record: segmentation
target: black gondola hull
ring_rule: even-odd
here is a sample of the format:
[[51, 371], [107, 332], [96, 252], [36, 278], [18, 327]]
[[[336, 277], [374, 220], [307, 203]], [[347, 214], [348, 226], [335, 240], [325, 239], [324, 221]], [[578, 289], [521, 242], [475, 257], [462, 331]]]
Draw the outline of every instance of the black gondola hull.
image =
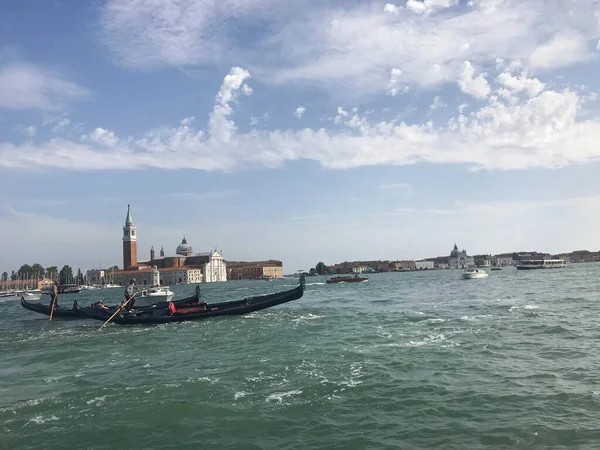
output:
[[[112, 306], [106, 310], [98, 308], [86, 307], [81, 308], [76, 300], [75, 300], [71, 309], [67, 309], [60, 306], [56, 307], [53, 314], [53, 317], [61, 318], [82, 319], [88, 319], [93, 318], [85, 311], [92, 310], [97, 311], [99, 314], [114, 313], [119, 306]], [[21, 306], [24, 308], [34, 312], [49, 316], [51, 308], [49, 304], [36, 302], [28, 302], [21, 296]], [[197, 304], [199, 300], [198, 294], [193, 294], [195, 295], [174, 301], [172, 302], [176, 305], [190, 305]], [[161, 302], [151, 306], [140, 308], [141, 311], [148, 310], [155, 308], [164, 308], [168, 307], [168, 302]]]
[[[260, 296], [250, 297], [240, 301], [227, 302], [207, 305], [206, 311], [189, 313], [179, 312], [172, 313], [168, 308], [153, 307], [151, 311], [137, 311], [134, 313], [127, 313], [113, 317], [112, 322], [122, 325], [147, 324], [157, 324], [177, 322], [201, 320], [220, 316], [243, 315], [289, 302], [298, 299], [302, 297], [305, 289], [305, 281], [303, 276], [302, 276], [298, 287], [288, 291]], [[79, 310], [92, 318], [97, 320], [106, 321], [111, 315], [104, 311], [92, 311], [88, 308]]]
[[[26, 301], [22, 296], [21, 298], [21, 306], [26, 309], [38, 313], [48, 316], [50, 316], [51, 308], [49, 304], [35, 302], [30, 302]], [[71, 309], [67, 309], [60, 306], [54, 308], [53, 317], [66, 318], [87, 318], [87, 316], [83, 314], [79, 311], [75, 309], [76, 303], [75, 301]]]

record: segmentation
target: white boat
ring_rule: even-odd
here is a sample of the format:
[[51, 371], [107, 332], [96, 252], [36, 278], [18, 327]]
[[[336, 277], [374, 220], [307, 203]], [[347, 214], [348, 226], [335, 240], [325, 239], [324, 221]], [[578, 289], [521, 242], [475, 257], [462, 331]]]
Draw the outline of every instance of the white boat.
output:
[[22, 296], [25, 300], [32, 301], [38, 300], [42, 297], [40, 292], [23, 291], [11, 291], [9, 292], [4, 292], [0, 293], [0, 301], [20, 300]]
[[172, 300], [174, 293], [167, 287], [150, 287], [150, 288], [139, 291], [141, 292], [135, 298], [135, 303], [134, 307], [149, 306], [156, 303], [161, 302], [168, 302]]
[[565, 260], [559, 259], [544, 259], [540, 260], [523, 260], [519, 262], [516, 266], [517, 270], [526, 270], [541, 269], [560, 268], [564, 268], [567, 264]]
[[167, 302], [171, 301], [175, 294], [170, 290], [168, 286], [162, 287], [160, 285], [160, 277], [156, 266], [153, 266], [153, 285], [146, 289], [142, 289], [135, 299], [134, 307], [150, 306], [159, 302]]
[[485, 270], [479, 269], [468, 269], [463, 272], [463, 278], [465, 279], [487, 278], [489, 275]]

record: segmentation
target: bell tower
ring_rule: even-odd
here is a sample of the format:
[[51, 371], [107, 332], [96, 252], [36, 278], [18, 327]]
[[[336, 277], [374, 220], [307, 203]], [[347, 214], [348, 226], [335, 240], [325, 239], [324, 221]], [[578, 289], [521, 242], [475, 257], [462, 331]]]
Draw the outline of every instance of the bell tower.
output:
[[128, 205], [127, 217], [123, 229], [123, 269], [125, 270], [137, 266], [137, 242], [136, 229], [133, 223], [130, 211], [130, 205]]

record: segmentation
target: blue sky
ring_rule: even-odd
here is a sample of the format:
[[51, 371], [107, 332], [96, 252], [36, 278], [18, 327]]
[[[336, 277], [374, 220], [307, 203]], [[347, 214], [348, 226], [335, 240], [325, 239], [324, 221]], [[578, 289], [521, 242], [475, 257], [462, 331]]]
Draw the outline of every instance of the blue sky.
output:
[[600, 248], [600, 161], [599, 83], [600, 9], [595, 1], [435, 0], [384, 1], [182, 0], [119, 0], [90, 2], [54, 1], [4, 1], [0, 21], [0, 184], [4, 197], [0, 210], [0, 233], [4, 236], [0, 270], [17, 269], [22, 263], [67, 264], [84, 269], [122, 262], [120, 237], [128, 203], [138, 230], [139, 258], [147, 257], [151, 244], [172, 254], [184, 234], [197, 252], [219, 247], [228, 259], [282, 259], [286, 273], [316, 265], [358, 259], [415, 259], [448, 254], [455, 241], [470, 254], [532, 249], [554, 252]]

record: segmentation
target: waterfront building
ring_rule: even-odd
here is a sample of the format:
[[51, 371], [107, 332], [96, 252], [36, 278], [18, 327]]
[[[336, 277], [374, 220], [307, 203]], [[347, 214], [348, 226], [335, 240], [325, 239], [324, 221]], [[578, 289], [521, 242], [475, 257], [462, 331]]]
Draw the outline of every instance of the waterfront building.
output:
[[464, 249], [460, 251], [459, 250], [456, 244], [450, 254], [448, 261], [449, 267], [453, 269], [463, 269], [475, 266], [474, 258], [472, 256], [468, 256], [466, 251]]
[[163, 248], [161, 247], [160, 256], [156, 257], [154, 247], [150, 247], [150, 260], [138, 262], [137, 253], [137, 238], [136, 229], [132, 219], [131, 211], [128, 204], [128, 209], [125, 224], [123, 228], [123, 270], [114, 272], [114, 284], [126, 285], [132, 278], [136, 278], [136, 283], [142, 285], [152, 285], [152, 267], [156, 266], [159, 271], [161, 284], [195, 283], [206, 282], [222, 282], [227, 281], [227, 267], [221, 251], [215, 250], [202, 253], [194, 253], [192, 246], [188, 244], [185, 236], [177, 247], [174, 256], [166, 256]]
[[511, 266], [514, 264], [512, 256], [508, 255], [497, 255], [493, 257], [492, 258], [492, 265], [496, 267], [507, 266]]
[[414, 262], [415, 270], [433, 270], [434, 268], [434, 261], [424, 260], [420, 260], [422, 261], [416, 261]]
[[256, 261], [252, 262], [240, 261], [227, 261], [228, 277], [229, 280], [248, 280], [266, 278], [272, 278], [274, 279], [283, 278], [283, 266], [281, 261], [277, 260], [269, 260], [267, 261]]

